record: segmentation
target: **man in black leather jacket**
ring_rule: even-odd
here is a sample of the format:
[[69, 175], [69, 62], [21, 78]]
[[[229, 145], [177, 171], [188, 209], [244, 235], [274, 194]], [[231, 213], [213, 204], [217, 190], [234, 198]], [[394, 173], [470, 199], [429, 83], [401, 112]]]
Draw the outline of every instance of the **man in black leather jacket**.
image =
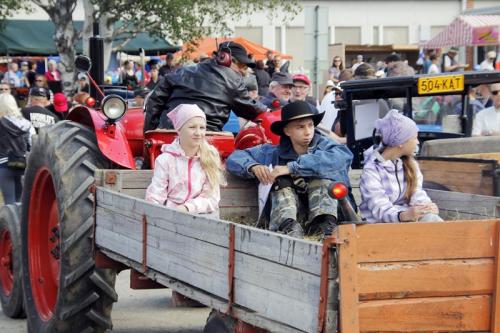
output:
[[220, 131], [229, 118], [230, 112], [233, 111], [238, 116], [252, 121], [260, 113], [266, 111], [266, 106], [251, 99], [245, 86], [242, 75], [246, 73], [247, 67], [254, 67], [255, 63], [248, 56], [246, 51], [242, 45], [232, 42], [223, 42], [219, 48], [219, 53], [226, 53], [226, 59], [222, 56], [210, 60], [191, 67], [184, 67], [164, 76], [147, 99], [145, 110], [146, 114], [144, 131], [160, 128], [173, 128], [166, 114], [180, 104], [196, 104], [204, 111], [207, 117], [207, 130], [214, 131]]

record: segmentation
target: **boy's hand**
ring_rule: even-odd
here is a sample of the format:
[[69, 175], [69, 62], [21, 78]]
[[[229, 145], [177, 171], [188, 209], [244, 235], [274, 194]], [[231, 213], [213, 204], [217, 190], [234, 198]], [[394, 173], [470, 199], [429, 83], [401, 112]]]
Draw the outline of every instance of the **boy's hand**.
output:
[[272, 172], [272, 174], [274, 178], [285, 175], [289, 175], [290, 174], [290, 170], [289, 170], [288, 166], [284, 165], [286, 166], [275, 166]]
[[272, 184], [274, 181], [275, 175], [274, 177], [272, 173], [269, 169], [269, 168], [263, 165], [256, 165], [252, 167], [251, 167], [249, 171], [252, 172], [259, 181], [260, 182], [265, 185], [268, 184]]

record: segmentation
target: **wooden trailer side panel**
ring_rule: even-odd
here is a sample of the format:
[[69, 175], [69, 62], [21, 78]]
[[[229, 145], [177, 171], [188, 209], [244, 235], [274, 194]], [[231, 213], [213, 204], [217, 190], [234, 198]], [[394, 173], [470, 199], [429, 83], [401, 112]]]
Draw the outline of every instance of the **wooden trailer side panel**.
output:
[[500, 218], [500, 197], [496, 197], [465, 193], [454, 192], [426, 189], [426, 191], [431, 200], [438, 205], [440, 212], [440, 216], [446, 221], [469, 220], [482, 220], [487, 219]]
[[375, 224], [358, 226], [348, 225], [339, 227], [337, 236], [339, 241], [340, 317], [341, 332], [354, 332], [395, 331], [401, 332], [424, 331], [444, 331], [451, 332], [484, 331], [499, 332], [499, 299], [496, 295], [499, 285], [499, 246], [500, 220], [433, 223]]
[[[230, 223], [197, 215], [186, 214], [102, 188], [97, 186], [96, 195], [97, 204], [96, 213], [96, 244], [100, 248], [125, 257], [152, 270], [188, 284], [194, 288], [205, 292], [220, 300], [228, 300], [229, 227]], [[241, 309], [246, 309], [272, 321], [288, 325], [290, 331], [316, 332], [318, 320], [322, 247], [320, 243], [297, 239], [241, 225], [235, 225], [234, 300], [235, 306]], [[336, 331], [336, 321], [338, 301], [336, 297], [329, 297], [327, 309], [327, 326], [330, 332]], [[336, 296], [336, 269], [336, 262], [329, 271], [331, 294]], [[143, 219], [147, 225], [147, 232], [144, 238]], [[146, 238], [145, 248], [143, 242]]]
[[[227, 173], [226, 176], [228, 185], [221, 188], [220, 215], [222, 219], [243, 223], [249, 225], [253, 225], [257, 219], [258, 213], [258, 204], [257, 187], [255, 182], [248, 180], [244, 180]], [[102, 169], [95, 172], [96, 185], [137, 198], [144, 199], [147, 188], [151, 182], [153, 175], [153, 170], [110, 170]]]
[[424, 157], [418, 159], [419, 166], [422, 173], [424, 181], [439, 184], [451, 191], [476, 194], [491, 196], [495, 194], [495, 180], [494, 173], [497, 162], [493, 160], [471, 160], [456, 158], [434, 157]]

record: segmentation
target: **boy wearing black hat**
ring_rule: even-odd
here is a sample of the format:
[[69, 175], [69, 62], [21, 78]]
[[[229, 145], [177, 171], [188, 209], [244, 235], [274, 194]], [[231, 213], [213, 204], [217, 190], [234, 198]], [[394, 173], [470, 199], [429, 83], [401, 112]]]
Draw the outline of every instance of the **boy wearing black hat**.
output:
[[48, 97], [50, 93], [48, 89], [41, 87], [32, 87], [29, 92], [29, 97], [28, 106], [22, 109], [21, 112], [25, 118], [31, 122], [37, 133], [41, 127], [54, 124], [58, 121], [62, 119], [62, 117], [46, 108], [49, 104]]
[[144, 129], [145, 131], [157, 128], [173, 128], [167, 114], [180, 104], [196, 104], [205, 112], [207, 120], [207, 130], [214, 131], [222, 131], [223, 126], [228, 121], [231, 110], [238, 116], [252, 121], [258, 114], [267, 110], [266, 106], [252, 99], [249, 95], [243, 79], [247, 72], [247, 67], [255, 67], [254, 61], [250, 59], [244, 47], [236, 42], [223, 42], [219, 47], [218, 54], [212, 59], [202, 62], [195, 66], [184, 67], [164, 76], [154, 89], [146, 102], [146, 115]]
[[[315, 131], [315, 127], [320, 123], [324, 113], [317, 114], [307, 102], [301, 101], [295, 101], [285, 106], [282, 111], [282, 120], [272, 124], [271, 129], [273, 133], [281, 136], [280, 145], [266, 144], [243, 150], [238, 150], [229, 156], [226, 165], [228, 171], [242, 178], [257, 178], [262, 184], [273, 184], [271, 194], [270, 230], [282, 232], [301, 239], [304, 233], [309, 234], [320, 233], [324, 235], [330, 234], [336, 222], [337, 212], [337, 202], [328, 196], [327, 191], [328, 185], [333, 181], [341, 181], [349, 186], [348, 170], [352, 160], [352, 153], [343, 145], [337, 143], [321, 135]], [[273, 167], [271, 172], [269, 165]]]

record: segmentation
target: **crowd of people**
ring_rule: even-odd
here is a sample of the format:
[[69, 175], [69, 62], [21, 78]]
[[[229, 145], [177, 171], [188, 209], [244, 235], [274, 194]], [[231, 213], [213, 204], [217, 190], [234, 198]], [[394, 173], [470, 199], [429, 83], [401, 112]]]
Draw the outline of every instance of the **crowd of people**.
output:
[[[253, 178], [266, 185], [272, 185], [269, 197], [269, 229], [299, 238], [313, 234], [329, 235], [338, 223], [337, 201], [326, 194], [331, 181], [340, 181], [349, 185], [349, 170], [353, 157], [335, 123], [324, 126], [325, 106], [341, 98], [342, 83], [346, 81], [416, 74], [415, 70], [397, 54], [388, 55], [383, 63], [372, 66], [359, 54], [347, 69], [341, 57], [334, 56], [323, 95], [318, 99], [311, 96], [311, 79], [304, 73], [289, 74], [288, 64], [269, 51], [266, 61], [255, 61], [241, 44], [225, 41], [211, 58], [200, 59], [196, 65], [184, 66], [175, 65], [173, 54], [167, 54], [165, 64], [149, 63], [145, 68], [126, 60], [120, 70], [120, 84], [135, 91], [136, 104], [145, 110], [144, 131], [160, 128], [174, 129], [178, 134], [177, 140], [160, 148], [162, 153], [156, 160], [152, 182], [146, 193], [147, 200], [185, 212], [218, 216], [220, 186], [225, 184], [224, 169], [218, 151], [206, 141], [206, 131], [222, 131], [232, 112], [251, 125], [259, 114], [278, 108], [282, 109], [282, 118], [271, 125], [271, 131], [281, 139], [278, 145], [267, 144], [233, 152], [226, 161], [226, 171], [244, 178]], [[382, 142], [365, 152], [365, 164], [361, 179], [360, 216], [368, 222], [440, 221], [437, 208], [422, 189], [422, 175], [414, 158], [418, 129], [414, 121], [391, 108], [374, 126]], [[5, 204], [20, 201], [21, 179], [32, 134], [63, 119], [77, 96], [90, 93], [87, 75], [78, 75], [71, 98], [56, 90], [51, 82], [61, 82], [61, 75], [55, 62], [49, 62], [48, 70], [43, 74], [34, 73], [30, 64], [22, 62], [20, 72], [16, 63], [10, 63], [0, 86], [0, 181]], [[497, 122], [500, 111], [500, 84], [495, 84], [485, 91], [491, 93], [492, 111], [484, 111], [473, 134], [496, 135], [500, 130], [490, 126]], [[452, 48], [439, 60], [437, 54], [431, 53], [422, 61], [420, 70], [429, 73], [460, 70], [467, 66], [458, 62], [456, 49]], [[12, 89], [21, 86], [30, 87], [27, 106], [20, 109], [11, 93]], [[483, 70], [490, 70], [496, 59], [496, 54], [489, 52]], [[352, 206], [357, 206], [351, 197]]]

